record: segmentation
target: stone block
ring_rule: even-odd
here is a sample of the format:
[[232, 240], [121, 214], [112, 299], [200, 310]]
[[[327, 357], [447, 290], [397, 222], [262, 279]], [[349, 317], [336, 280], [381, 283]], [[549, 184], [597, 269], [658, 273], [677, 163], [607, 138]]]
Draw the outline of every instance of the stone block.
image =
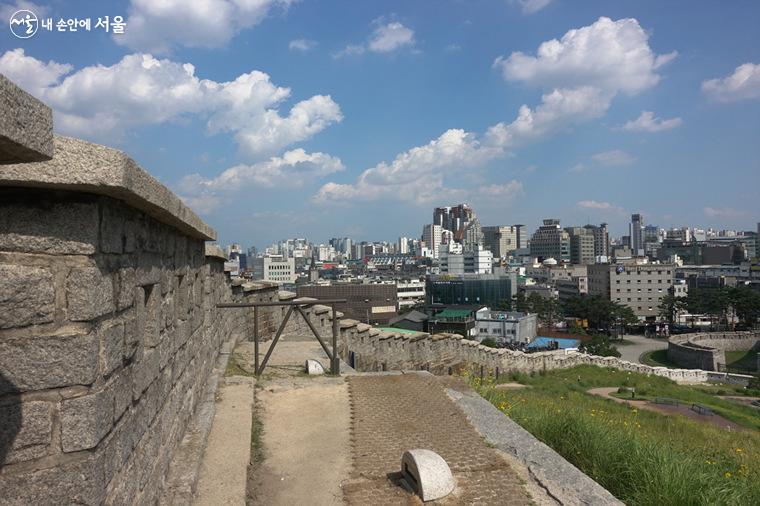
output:
[[163, 320], [161, 312], [161, 301], [159, 285], [143, 286], [143, 297], [142, 301], [138, 301], [138, 307], [142, 302], [142, 308], [138, 309], [138, 316], [141, 320], [140, 324], [142, 328], [143, 335], [142, 339], [145, 347], [154, 347], [158, 345], [160, 333], [163, 326]]
[[153, 253], [139, 253], [136, 272], [136, 281], [138, 285], [151, 285], [159, 283], [161, 280], [162, 264], [160, 255]]
[[55, 304], [55, 297], [53, 281], [53, 275], [50, 270], [42, 268], [8, 264], [0, 264], [0, 329], [10, 328], [52, 322], [54, 318]]
[[138, 361], [142, 356], [142, 351], [143, 347], [142, 342], [142, 328], [140, 325], [138, 310], [134, 310], [134, 314], [129, 316], [124, 319], [124, 360], [129, 360]]
[[72, 452], [95, 447], [111, 429], [113, 424], [113, 395], [107, 389], [96, 393], [62, 401], [61, 407], [61, 443], [64, 452]]
[[115, 369], [121, 365], [124, 356], [125, 338], [125, 330], [124, 323], [111, 321], [101, 324], [99, 333], [101, 342], [101, 371], [105, 376], [109, 376]]
[[142, 394], [155, 379], [158, 375], [160, 371], [160, 355], [158, 350], [151, 349], [145, 351], [142, 359], [133, 366], [133, 400], [139, 399]]
[[100, 248], [103, 253], [114, 253], [118, 254], [123, 252], [126, 239], [124, 232], [124, 212], [121, 206], [117, 206], [113, 200], [103, 199], [101, 207], [100, 236]]
[[118, 289], [116, 301], [116, 306], [117, 310], [122, 310], [132, 306], [135, 300], [134, 291], [136, 284], [136, 280], [135, 269], [130, 267], [119, 269], [118, 280]]
[[119, 420], [127, 409], [132, 405], [132, 385], [133, 381], [132, 376], [132, 366], [120, 370], [112, 380], [109, 387], [113, 393], [114, 403], [114, 408], [113, 417], [114, 421]]
[[[8, 382], [21, 391], [26, 391], [61, 387], [75, 385], [88, 385], [95, 381], [98, 370], [98, 341], [95, 333], [87, 334], [65, 334], [42, 337], [8, 338], [0, 339], [0, 369]], [[11, 388], [4, 381], [0, 385], [0, 395], [8, 392]]]
[[101, 459], [99, 455], [93, 455], [82, 459], [71, 460], [54, 467], [45, 469], [27, 469], [4, 473], [0, 482], [0, 500], [3, 504], [14, 505], [67, 505], [72, 504], [92, 506], [102, 503], [104, 497], [106, 484], [104, 479]]
[[39, 401], [32, 401], [24, 403], [14, 402], [0, 404], [0, 450], [0, 464], [11, 464], [41, 457], [47, 454], [52, 434], [52, 423], [51, 419], [52, 407], [51, 403]]
[[1, 188], [0, 193], [0, 250], [33, 253], [60, 254], [92, 254], [96, 251], [98, 234], [98, 211], [95, 202], [69, 201], [57, 201], [39, 191], [13, 188]]
[[3, 113], [0, 117], [0, 164], [10, 164], [43, 161], [51, 159], [54, 152], [52, 111], [49, 107], [16, 85], [0, 73], [0, 109]]
[[88, 321], [110, 312], [114, 311], [113, 282], [111, 274], [96, 267], [73, 268], [67, 277], [66, 285], [68, 318], [73, 321]]

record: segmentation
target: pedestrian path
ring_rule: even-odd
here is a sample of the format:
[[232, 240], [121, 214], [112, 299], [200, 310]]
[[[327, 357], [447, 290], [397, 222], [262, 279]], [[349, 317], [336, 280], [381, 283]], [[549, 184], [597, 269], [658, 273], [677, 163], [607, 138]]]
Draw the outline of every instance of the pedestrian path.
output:
[[407, 492], [399, 485], [401, 457], [404, 451], [417, 448], [433, 450], [446, 460], [457, 482], [457, 487], [452, 494], [431, 504], [531, 504], [530, 498], [514, 470], [494, 449], [489, 448], [461, 411], [449, 398], [438, 379], [426, 373], [409, 373], [392, 375], [350, 376], [348, 380], [351, 404], [351, 435], [352, 463], [351, 480], [343, 485], [346, 503], [351, 505], [418, 504], [420, 500]]

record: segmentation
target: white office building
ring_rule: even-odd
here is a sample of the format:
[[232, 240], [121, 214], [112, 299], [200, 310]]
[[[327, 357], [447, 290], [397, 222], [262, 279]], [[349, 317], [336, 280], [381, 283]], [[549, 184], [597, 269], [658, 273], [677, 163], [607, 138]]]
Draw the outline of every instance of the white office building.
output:
[[295, 283], [297, 278], [294, 258], [287, 258], [282, 255], [266, 255], [254, 259], [253, 268], [254, 279], [281, 283]]
[[493, 271], [493, 254], [479, 245], [468, 251], [462, 251], [461, 245], [452, 245], [441, 247], [439, 255], [439, 260], [440, 274], [458, 275], [465, 274], [491, 274]]
[[528, 344], [536, 337], [537, 331], [537, 318], [535, 314], [529, 314], [518, 312], [509, 312], [493, 311], [488, 308], [483, 308], [475, 313], [477, 335], [477, 339], [481, 341], [487, 338], [491, 338], [498, 342], [505, 343], [519, 343]]
[[432, 224], [428, 224], [423, 227], [423, 240], [425, 244], [433, 253], [433, 258], [438, 258], [441, 244], [442, 242], [442, 235], [443, 229], [440, 225]]

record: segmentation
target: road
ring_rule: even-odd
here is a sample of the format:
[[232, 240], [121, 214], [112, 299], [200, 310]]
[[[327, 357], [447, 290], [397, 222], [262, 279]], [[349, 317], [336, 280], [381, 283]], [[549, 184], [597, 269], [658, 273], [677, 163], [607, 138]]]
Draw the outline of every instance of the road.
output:
[[616, 345], [618, 350], [621, 354], [621, 359], [641, 364], [640, 357], [645, 352], [667, 348], [667, 340], [663, 339], [652, 339], [637, 335], [624, 335], [625, 340], [633, 343], [634, 344]]

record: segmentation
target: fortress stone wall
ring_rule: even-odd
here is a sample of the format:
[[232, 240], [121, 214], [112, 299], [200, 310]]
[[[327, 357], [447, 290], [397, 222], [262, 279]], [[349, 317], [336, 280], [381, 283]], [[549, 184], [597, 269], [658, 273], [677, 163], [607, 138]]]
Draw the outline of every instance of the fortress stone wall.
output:
[[[45, 120], [44, 108], [23, 94], [4, 78], [0, 79], [0, 100], [4, 107], [0, 135], [0, 223], [0, 504], [155, 504], [161, 495], [167, 470], [206, 387], [223, 346], [246, 337], [252, 324], [250, 311], [216, 308], [218, 302], [277, 299], [277, 287], [263, 283], [231, 284], [223, 269], [224, 255], [218, 247], [205, 244], [216, 234], [172, 193], [121, 152], [75, 139], [52, 136], [51, 127], [34, 123]], [[260, 327], [267, 333], [276, 322], [277, 314], [266, 309], [261, 315]], [[7, 113], [18, 115], [8, 122]]]
[[[436, 374], [450, 374], [467, 369], [490, 376], [499, 376], [511, 371], [530, 372], [574, 367], [578, 365], [592, 365], [661, 376], [680, 383], [719, 381], [746, 385], [751, 376], [692, 369], [670, 369], [629, 362], [615, 357], [600, 357], [577, 352], [559, 351], [531, 353], [487, 347], [456, 334], [436, 334], [384, 331], [354, 320], [341, 318], [339, 322], [340, 333], [339, 350], [342, 359], [359, 371], [412, 370], [426, 370]], [[315, 302], [304, 310], [322, 336], [329, 336], [331, 329], [330, 308], [319, 304], [315, 299], [299, 298], [301, 302]], [[280, 298], [293, 299], [295, 294], [280, 291]]]
[[725, 351], [749, 351], [760, 352], [760, 331], [748, 331], [746, 332], [722, 332], [686, 334], [670, 337], [668, 344], [668, 359], [682, 367], [703, 369], [711, 371], [718, 371], [718, 364], [726, 365]]

